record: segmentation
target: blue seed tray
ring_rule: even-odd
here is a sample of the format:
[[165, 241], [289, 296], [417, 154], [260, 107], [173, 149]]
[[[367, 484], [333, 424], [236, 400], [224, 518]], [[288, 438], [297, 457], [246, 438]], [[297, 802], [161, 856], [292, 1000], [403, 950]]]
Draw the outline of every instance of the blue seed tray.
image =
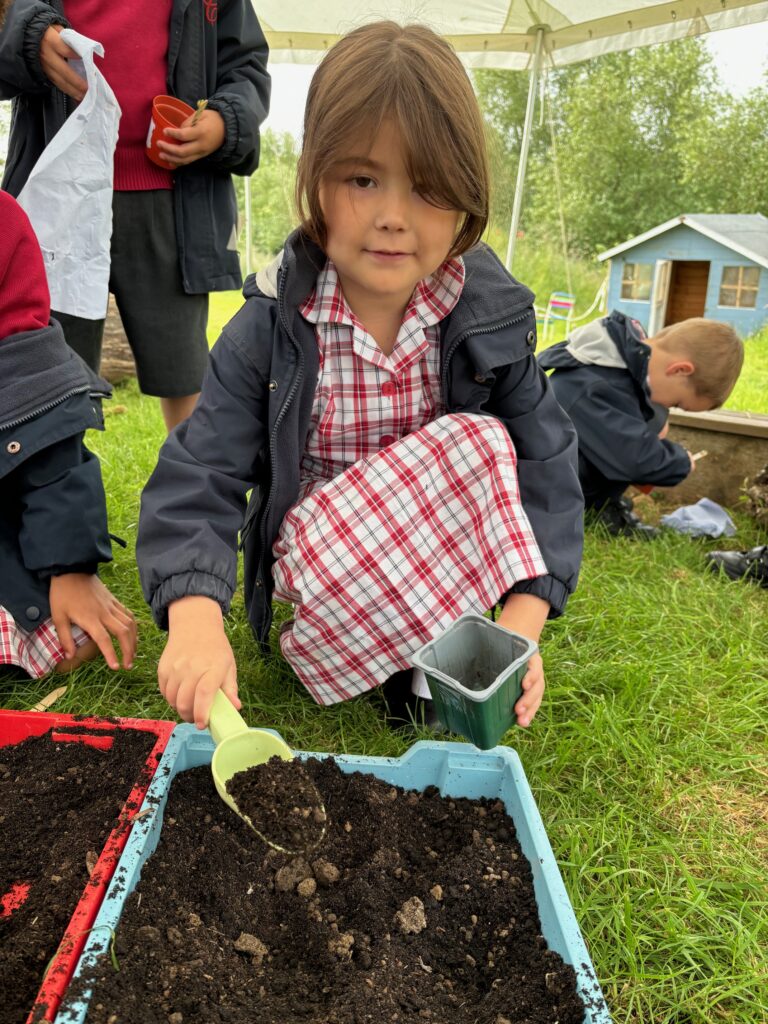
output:
[[[514, 822], [522, 849], [531, 864], [543, 935], [550, 947], [575, 968], [580, 993], [587, 1007], [583, 1024], [611, 1024], [611, 1019], [519, 757], [514, 750], [501, 746], [481, 752], [466, 743], [416, 742], [401, 758], [391, 758], [329, 754], [295, 751], [299, 758], [332, 756], [344, 773], [364, 772], [405, 789], [422, 790], [434, 784], [444, 796], [501, 799]], [[164, 811], [173, 778], [179, 772], [210, 763], [215, 746], [209, 734], [187, 724], [176, 727], [163, 755], [77, 967], [73, 980], [77, 979], [102, 956], [108, 955], [111, 938], [118, 925], [125, 901], [138, 884], [143, 865], [154, 852], [160, 840]], [[62, 1007], [54, 1024], [84, 1024], [92, 991], [86, 990], [82, 999]]]

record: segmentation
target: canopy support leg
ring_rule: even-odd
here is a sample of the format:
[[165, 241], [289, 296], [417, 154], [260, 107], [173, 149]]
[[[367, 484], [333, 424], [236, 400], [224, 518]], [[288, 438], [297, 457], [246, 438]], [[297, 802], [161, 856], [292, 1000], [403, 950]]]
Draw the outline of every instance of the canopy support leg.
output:
[[506, 267], [511, 273], [515, 244], [522, 205], [525, 178], [537, 89], [540, 72], [545, 26], [537, 26], [535, 47], [530, 76], [529, 87], [522, 140], [516, 180], [506, 258]]

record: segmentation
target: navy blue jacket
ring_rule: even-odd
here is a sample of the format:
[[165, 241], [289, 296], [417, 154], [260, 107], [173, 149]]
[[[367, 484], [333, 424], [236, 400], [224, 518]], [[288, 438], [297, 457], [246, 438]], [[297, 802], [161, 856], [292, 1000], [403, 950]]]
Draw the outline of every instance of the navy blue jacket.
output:
[[[166, 440], [142, 498], [137, 555], [144, 593], [160, 626], [167, 627], [167, 605], [184, 596], [198, 593], [218, 601], [226, 613], [235, 588], [238, 530], [244, 551], [245, 603], [255, 636], [265, 644], [271, 623], [272, 547], [286, 513], [298, 498], [301, 457], [307, 441], [319, 367], [315, 329], [298, 313], [325, 262], [324, 253], [297, 232], [287, 241], [274, 298], [261, 293], [251, 277], [245, 285], [246, 303], [226, 327], [214, 349], [195, 413]], [[448, 411], [494, 414], [505, 424], [516, 447], [521, 497], [550, 574], [518, 583], [513, 590], [541, 596], [559, 614], [576, 585], [582, 550], [582, 499], [577, 477], [575, 432], [555, 400], [535, 357], [535, 320], [530, 291], [509, 276], [490, 249], [482, 245], [465, 255], [466, 281], [459, 303], [441, 325], [441, 366], [443, 397]], [[246, 491], [253, 489], [246, 511]]]
[[67, 572], [95, 572], [98, 564], [112, 559], [107, 523], [106, 502], [98, 459], [83, 444], [84, 431], [90, 428], [103, 429], [101, 398], [111, 394], [111, 386], [91, 372], [66, 344], [60, 325], [52, 320], [48, 328], [16, 334], [0, 341], [0, 601], [24, 630], [33, 630], [50, 616], [49, 592], [50, 576]]
[[[219, 0], [216, 21], [207, 20], [203, 0], [174, 0], [169, 29], [168, 92], [193, 105], [203, 96], [224, 119], [226, 132], [224, 145], [208, 157], [173, 172], [177, 245], [184, 289], [188, 294], [239, 288], [242, 283], [236, 240], [238, 212], [231, 174], [248, 175], [257, 168], [259, 155], [259, 126], [269, 111], [270, 80], [266, 68], [268, 48], [250, 0]], [[0, 36], [0, 99], [14, 99], [9, 146], [2, 187], [17, 197], [39, 156], [73, 110], [75, 102], [50, 84], [40, 65], [39, 50], [43, 34], [51, 24], [67, 25], [63, 0], [13, 0]]]
[[582, 363], [567, 350], [568, 340], [543, 351], [539, 356], [539, 365], [546, 370], [553, 370], [550, 379], [557, 400], [573, 422], [578, 436], [581, 478], [586, 490], [592, 481], [592, 467], [608, 481], [669, 486], [679, 484], [690, 473], [690, 461], [682, 445], [657, 437], [664, 420], [659, 418], [659, 406], [652, 402], [647, 382], [650, 348], [642, 339], [632, 320], [620, 312], [614, 311], [601, 322], [626, 366], [622, 368]]

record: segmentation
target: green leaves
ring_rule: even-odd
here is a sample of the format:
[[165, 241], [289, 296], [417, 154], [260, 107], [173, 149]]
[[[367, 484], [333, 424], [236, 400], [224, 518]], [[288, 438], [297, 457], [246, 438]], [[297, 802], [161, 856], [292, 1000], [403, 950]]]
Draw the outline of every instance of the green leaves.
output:
[[[701, 40], [689, 40], [613, 54], [548, 73], [547, 94], [553, 119], [568, 241], [575, 255], [590, 256], [683, 212], [768, 213], [768, 150], [765, 125], [768, 121], [768, 88], [762, 87], [739, 99], [728, 94], [718, 81], [711, 56]], [[494, 221], [506, 231], [512, 199], [528, 80], [526, 72], [483, 71], [475, 73], [475, 83], [495, 147], [494, 175], [497, 186]], [[559, 217], [553, 152], [548, 124], [537, 107], [522, 220], [527, 235], [559, 234]]]

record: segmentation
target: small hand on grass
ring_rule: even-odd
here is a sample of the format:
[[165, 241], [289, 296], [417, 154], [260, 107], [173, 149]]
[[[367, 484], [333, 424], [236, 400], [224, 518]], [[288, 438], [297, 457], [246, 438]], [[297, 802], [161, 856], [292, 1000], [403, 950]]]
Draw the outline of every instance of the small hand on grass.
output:
[[111, 637], [115, 637], [119, 643], [124, 669], [132, 668], [137, 642], [137, 629], [135, 617], [121, 602], [116, 599], [95, 574], [70, 573], [51, 577], [49, 596], [52, 620], [67, 659], [73, 659], [77, 650], [72, 634], [72, 624], [76, 625], [86, 632], [102, 653], [107, 664], [112, 670], [118, 670], [120, 664], [113, 647]]

